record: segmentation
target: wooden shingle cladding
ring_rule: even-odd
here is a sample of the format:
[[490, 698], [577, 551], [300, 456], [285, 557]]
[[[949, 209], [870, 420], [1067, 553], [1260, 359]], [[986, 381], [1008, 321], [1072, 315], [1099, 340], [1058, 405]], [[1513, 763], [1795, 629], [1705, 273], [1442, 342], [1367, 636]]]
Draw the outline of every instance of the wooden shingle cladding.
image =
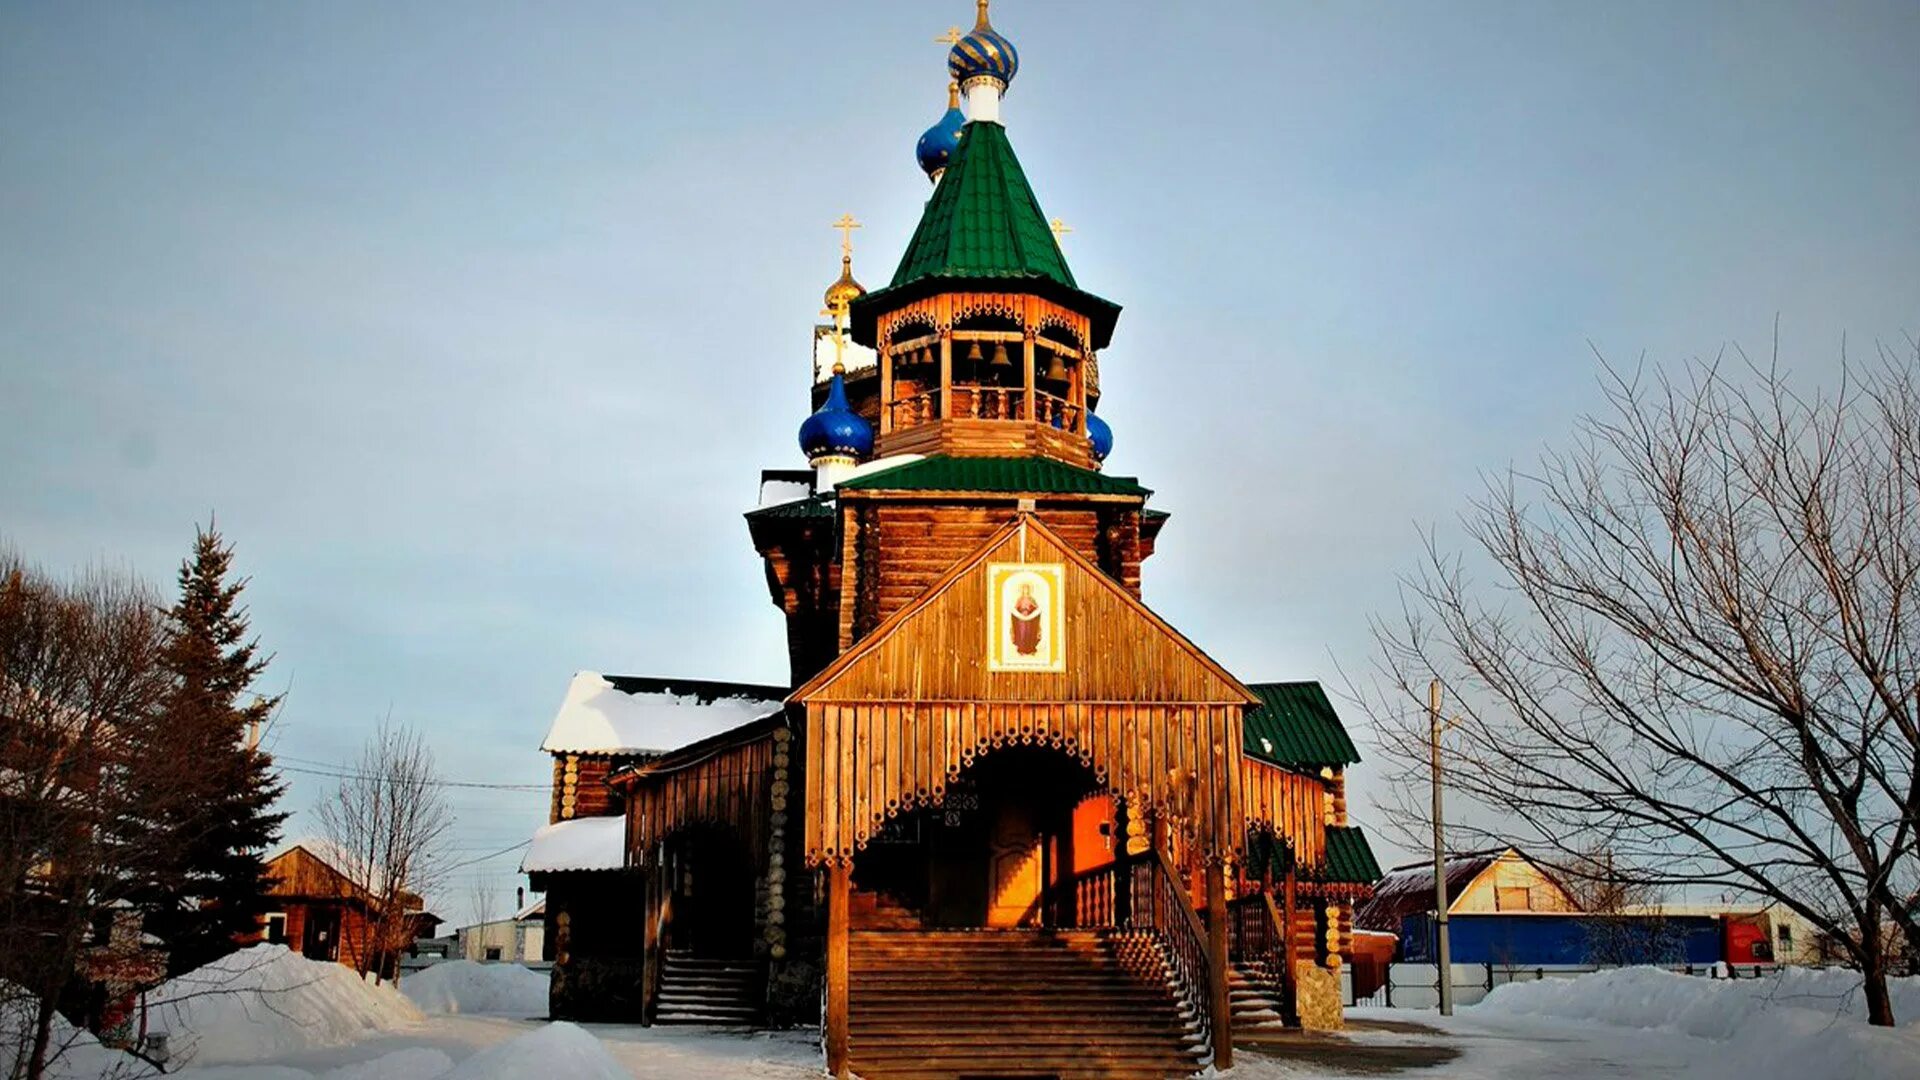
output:
[[[1055, 747], [1085, 763], [1101, 785], [1139, 809], [1184, 821], [1205, 853], [1224, 854], [1241, 842], [1241, 715], [1258, 698], [1100, 569], [1080, 546], [1036, 515], [1020, 515], [932, 580], [790, 699], [805, 706], [806, 860], [815, 865], [849, 859], [884, 821], [910, 806], [932, 804], [976, 757], [998, 748], [1027, 745]], [[986, 670], [986, 564], [1005, 561], [1056, 562], [1065, 564], [1065, 666], [1060, 672], [993, 672]]]

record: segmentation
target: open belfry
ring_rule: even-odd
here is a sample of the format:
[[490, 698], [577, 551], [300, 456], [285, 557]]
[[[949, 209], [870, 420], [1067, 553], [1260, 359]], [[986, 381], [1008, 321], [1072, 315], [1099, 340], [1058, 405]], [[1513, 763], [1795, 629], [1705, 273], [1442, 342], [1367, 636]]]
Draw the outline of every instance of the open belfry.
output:
[[933, 192], [889, 282], [869, 292], [854, 279], [851, 217], [841, 218], [841, 265], [813, 339], [811, 411], [798, 433], [809, 469], [768, 471], [747, 527], [788, 630], [790, 682], [777, 686], [579, 673], [542, 747], [553, 757], [553, 806], [523, 865], [546, 897], [556, 1019], [820, 1025], [828, 1071], [871, 1078], [983, 1075], [1177, 1077], [1231, 1064], [1233, 1028], [1340, 1025], [1340, 974], [1353, 906], [1379, 874], [1364, 836], [1347, 822], [1343, 773], [1359, 756], [1317, 682], [1243, 683], [1142, 602], [1142, 569], [1168, 519], [1137, 480], [1104, 471], [1115, 436], [1100, 416], [1100, 354], [1114, 336], [1120, 307], [1080, 286], [1014, 152], [1000, 110], [1020, 57], [980, 3], [972, 32], [950, 34], [948, 110], [917, 144]]

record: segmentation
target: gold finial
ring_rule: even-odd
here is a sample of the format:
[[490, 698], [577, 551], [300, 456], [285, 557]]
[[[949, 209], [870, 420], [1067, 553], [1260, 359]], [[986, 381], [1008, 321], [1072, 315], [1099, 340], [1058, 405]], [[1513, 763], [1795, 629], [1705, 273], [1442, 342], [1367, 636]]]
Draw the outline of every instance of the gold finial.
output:
[[950, 80], [948, 90], [948, 107], [950, 110], [959, 108], [959, 82]]
[[985, 29], [990, 27], [988, 15], [989, 0], [977, 0], [977, 21], [975, 29]]
[[1061, 244], [1062, 239], [1065, 234], [1075, 231], [1060, 218], [1054, 218], [1049, 222], [1049, 227], [1055, 239], [1057, 247]]
[[832, 318], [834, 331], [835, 363], [833, 369], [835, 374], [844, 374], [845, 330], [851, 302], [865, 294], [865, 290], [854, 278], [851, 271], [851, 231], [862, 226], [849, 212], [833, 223], [832, 227], [842, 231], [842, 269], [840, 277], [826, 289], [824, 314]]
[[935, 44], [955, 45], [963, 38], [962, 30], [956, 25], [951, 27], [942, 35], [934, 39]]

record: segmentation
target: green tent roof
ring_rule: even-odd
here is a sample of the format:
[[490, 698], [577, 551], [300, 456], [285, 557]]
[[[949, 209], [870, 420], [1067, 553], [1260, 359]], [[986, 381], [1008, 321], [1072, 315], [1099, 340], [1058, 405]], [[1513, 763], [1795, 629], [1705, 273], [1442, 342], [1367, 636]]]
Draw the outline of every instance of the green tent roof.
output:
[[1362, 830], [1358, 827], [1328, 826], [1325, 833], [1326, 863], [1324, 870], [1311, 875], [1317, 880], [1335, 883], [1372, 885], [1382, 877], [1382, 872]]
[[974, 121], [963, 128], [958, 145], [888, 286], [855, 300], [851, 309], [854, 340], [872, 346], [874, 319], [882, 312], [944, 289], [996, 286], [1042, 295], [1088, 316], [1093, 324], [1095, 349], [1108, 344], [1119, 306], [1079, 289], [1001, 124]]
[[1319, 682], [1247, 684], [1263, 703], [1246, 711], [1243, 723], [1245, 751], [1248, 755], [1287, 768], [1343, 767], [1361, 760], [1356, 749]]
[[1147, 496], [1152, 493], [1131, 477], [1113, 476], [1043, 457], [954, 457], [937, 455], [842, 482], [838, 491], [930, 491]]

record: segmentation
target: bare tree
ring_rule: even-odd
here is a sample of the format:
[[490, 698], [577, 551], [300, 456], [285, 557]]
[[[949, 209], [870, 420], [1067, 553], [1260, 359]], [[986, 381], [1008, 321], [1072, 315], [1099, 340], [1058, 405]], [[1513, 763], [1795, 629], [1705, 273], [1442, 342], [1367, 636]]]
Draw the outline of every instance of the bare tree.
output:
[[157, 595], [141, 581], [94, 570], [69, 583], [50, 580], [9, 550], [0, 549], [0, 1012], [8, 1044], [0, 1048], [11, 1076], [39, 1078], [79, 1034], [55, 1015], [84, 989], [80, 972], [96, 932], [119, 902], [133, 868], [156, 857], [166, 840], [125, 827], [185, 788], [192, 763], [137, 752], [161, 714], [169, 683], [160, 659], [165, 625]]
[[342, 923], [342, 942], [360, 973], [398, 979], [397, 954], [411, 939], [414, 918], [425, 894], [440, 883], [445, 871], [446, 846], [454, 822], [430, 751], [418, 732], [385, 720], [363, 748], [357, 761], [334, 793], [317, 810], [322, 835], [332, 848], [336, 866], [368, 903], [364, 919]]
[[498, 906], [498, 882], [491, 873], [483, 873], [475, 878], [470, 889], [470, 907], [476, 933], [463, 943], [465, 958], [471, 960], [484, 960], [490, 936], [489, 924], [494, 920]]
[[[1547, 453], [1537, 470], [1496, 479], [1466, 517], [1474, 558], [1444, 552], [1431, 536], [1423, 569], [1405, 583], [1401, 616], [1376, 622], [1380, 678], [1364, 698], [1407, 789], [1425, 777], [1427, 722], [1420, 707], [1429, 677], [1442, 677], [1463, 718], [1449, 739], [1449, 782], [1464, 810], [1461, 834], [1521, 842], [1564, 874], [1594, 849], [1610, 851], [1621, 879], [1659, 887], [1712, 887], [1772, 899], [1806, 918], [1862, 971], [1870, 1021], [1891, 1025], [1885, 928], [1920, 942], [1915, 834], [1920, 827], [1920, 394], [1914, 357], [1882, 350], [1878, 363], [1822, 395], [1799, 395], [1774, 362], [1691, 365], [1680, 378], [1606, 369], [1607, 410], [1580, 423], [1570, 449]], [[1425, 821], [1419, 797], [1407, 798], [1406, 821]], [[1484, 554], [1490, 585], [1473, 580]]]

